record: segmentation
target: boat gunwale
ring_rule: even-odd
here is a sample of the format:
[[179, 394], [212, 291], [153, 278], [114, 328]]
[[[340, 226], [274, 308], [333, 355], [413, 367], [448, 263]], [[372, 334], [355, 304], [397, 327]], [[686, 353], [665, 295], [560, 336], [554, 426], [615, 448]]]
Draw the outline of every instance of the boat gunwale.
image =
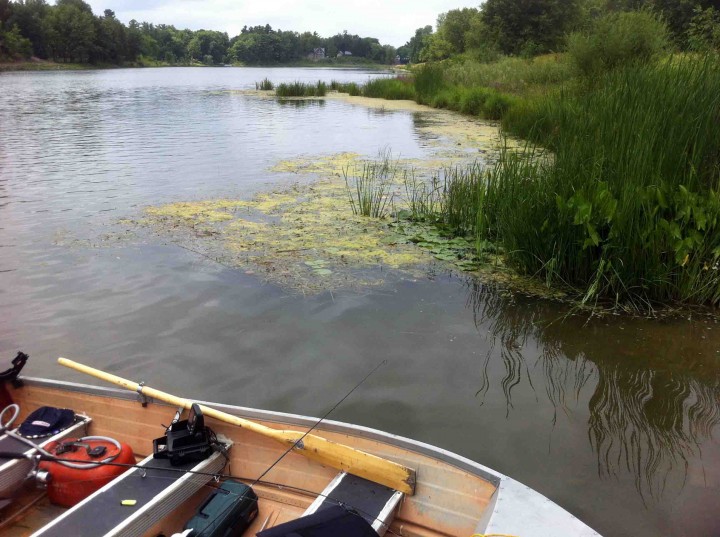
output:
[[[334, 433], [351, 435], [360, 438], [374, 441], [428, 457], [484, 480], [495, 488], [489, 502], [477, 522], [475, 533], [485, 534], [496, 533], [519, 535], [530, 532], [538, 537], [554, 537], [559, 534], [580, 537], [600, 537], [600, 534], [552, 500], [535, 490], [514, 479], [465, 457], [433, 445], [368, 427], [332, 420], [322, 420], [323, 430]], [[33, 377], [18, 377], [27, 385], [137, 402], [171, 406], [135, 392], [115, 388]], [[309, 428], [317, 424], [318, 419], [309, 416], [201, 401], [196, 402], [217, 408], [229, 413], [248, 418]], [[500, 500], [504, 500], [502, 508], [498, 508]]]
[[[361, 438], [380, 442], [433, 458], [443, 463], [451, 465], [487, 481], [497, 489], [502, 481], [510, 478], [470, 459], [436, 446], [423, 442], [369, 427], [339, 421], [323, 419], [322, 429], [332, 433], [350, 434]], [[123, 389], [35, 377], [21, 376], [17, 378], [30, 386], [45, 387], [111, 398], [150, 403], [168, 406], [166, 403]], [[309, 428], [317, 424], [320, 418], [296, 414], [191, 399], [195, 402], [221, 410], [241, 417]]]

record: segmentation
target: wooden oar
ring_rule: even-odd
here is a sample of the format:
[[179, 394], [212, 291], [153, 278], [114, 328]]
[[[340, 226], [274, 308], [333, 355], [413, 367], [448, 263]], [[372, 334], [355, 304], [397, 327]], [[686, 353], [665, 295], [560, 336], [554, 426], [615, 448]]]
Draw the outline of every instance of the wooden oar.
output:
[[[324, 464], [384, 485], [409, 495], [414, 495], [415, 479], [415, 471], [396, 463], [336, 442], [330, 441], [312, 434], [307, 434], [295, 445], [304, 433], [290, 430], [279, 430], [199, 404], [203, 414], [227, 423], [244, 428], [273, 439], [288, 447], [294, 445], [293, 451]], [[174, 406], [190, 409], [193, 402], [117, 376], [61, 357], [57, 359], [59, 364], [136, 392], [150, 398], [165, 402]]]

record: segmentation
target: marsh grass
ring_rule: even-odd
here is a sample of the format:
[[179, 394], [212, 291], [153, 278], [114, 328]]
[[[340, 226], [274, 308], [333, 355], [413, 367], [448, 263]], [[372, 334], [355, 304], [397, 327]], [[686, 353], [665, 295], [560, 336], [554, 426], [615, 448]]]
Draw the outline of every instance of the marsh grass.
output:
[[276, 91], [276, 95], [280, 97], [321, 97], [326, 95], [327, 91], [327, 85], [325, 82], [319, 81], [315, 84], [309, 84], [298, 81], [290, 83], [282, 83], [277, 85]]
[[440, 212], [441, 220], [455, 236], [473, 236], [477, 234], [479, 210], [486, 192], [482, 168], [480, 164], [476, 163], [463, 167], [448, 167], [443, 170], [443, 189], [442, 196], [443, 202], [440, 206]]
[[416, 94], [412, 79], [405, 77], [400, 77], [396, 78], [379, 78], [368, 81], [362, 88], [362, 95], [373, 98], [381, 98], [389, 100], [415, 100]]
[[[568, 79], [573, 68], [568, 61], [547, 59], [547, 66], [516, 59], [462, 74], [451, 66], [429, 65], [417, 71], [412, 86], [404, 80], [384, 79], [358, 89], [369, 96], [380, 96], [399, 84], [414, 88], [416, 101], [486, 117], [502, 117], [504, 129], [531, 141], [523, 151], [504, 150], [498, 164], [488, 169], [475, 166], [442, 170], [429, 184], [405, 172], [404, 181], [410, 216], [414, 220], [434, 223], [449, 233], [474, 238], [479, 252], [489, 244], [496, 244], [518, 271], [544, 280], [548, 286], [573, 287], [584, 303], [609, 302], [645, 312], [664, 302], [720, 305], [720, 65], [720, 58], [694, 56], [618, 66], [597, 76], [591, 88]], [[353, 213], [377, 217], [387, 216], [398, 166], [387, 153], [378, 163], [367, 163], [353, 173], [343, 170]], [[504, 85], [465, 87], [500, 75], [488, 72], [521, 61], [529, 80], [563, 84], [540, 94], [520, 90], [512, 96], [503, 92], [513, 84], [509, 74]], [[348, 87], [337, 83], [338, 92]]]
[[[629, 303], [642, 310], [657, 302], [678, 301], [717, 305], [720, 301], [720, 128], [720, 65], [716, 59], [706, 58], [700, 61], [666, 62], [656, 65], [633, 66], [604, 75], [594, 92], [578, 96], [566, 95], [540, 103], [534, 111], [540, 127], [534, 138], [544, 141], [554, 151], [554, 159], [525, 158], [507, 151], [499, 164], [484, 175], [485, 194], [479, 205], [478, 237], [501, 241], [512, 262], [523, 272], [538, 275], [551, 284], [568, 283], [582, 290], [585, 303], [605, 299]], [[549, 116], [553, 129], [541, 125]]]
[[407, 205], [410, 219], [414, 221], [423, 221], [427, 220], [433, 222], [437, 221], [437, 216], [442, 213], [443, 194], [442, 189], [442, 185], [438, 175], [433, 175], [429, 181], [421, 179], [417, 176], [414, 169], [410, 169], [403, 172], [403, 182], [405, 193], [405, 201]]
[[362, 90], [361, 86], [354, 82], [348, 83], [343, 83], [333, 80], [330, 84], [330, 89], [342, 93], [347, 93], [352, 96], [357, 96], [362, 95]]
[[571, 60], [565, 54], [550, 54], [529, 59], [525, 59], [517, 57], [503, 57], [493, 62], [481, 62], [469, 59], [451, 64], [445, 67], [443, 75], [447, 85], [471, 88], [476, 87], [490, 88], [500, 92], [507, 93], [518, 96], [525, 96], [537, 93], [538, 87], [544, 91], [547, 87], [566, 83], [572, 80], [577, 74], [575, 67]]
[[490, 88], [480, 87], [469, 88], [458, 86], [445, 88], [433, 97], [429, 103], [433, 107], [457, 111], [465, 114], [482, 117], [488, 119], [501, 119], [516, 100], [508, 95], [502, 94]]
[[439, 64], [428, 63], [416, 70], [414, 76], [414, 86], [416, 94], [416, 99], [419, 104], [431, 104], [432, 98], [445, 88], [448, 84], [445, 77], [445, 67]]
[[410, 218], [433, 223], [455, 237], [474, 237], [479, 256], [490, 243], [505, 252], [505, 260], [521, 272], [544, 280], [547, 286], [576, 289], [578, 299], [587, 304], [603, 303], [646, 312], [667, 303], [720, 304], [720, 78], [720, 60], [708, 58], [628, 66], [603, 75], [592, 92], [567, 91], [537, 100], [519, 100], [523, 113], [505, 119], [525, 122], [514, 125], [546, 148], [530, 143], [522, 150], [504, 149], [498, 163], [489, 169], [476, 165], [444, 169], [436, 180], [437, 198], [427, 204], [429, 186], [413, 178], [405, 179]]
[[270, 91], [274, 89], [274, 84], [267, 77], [260, 82], [255, 82], [256, 90], [266, 91]]
[[388, 214], [393, 196], [393, 186], [399, 170], [398, 160], [394, 160], [389, 150], [381, 152], [379, 161], [363, 162], [361, 167], [356, 167], [351, 170], [348, 166], [342, 170], [351, 207], [354, 214], [374, 218], [384, 218]]

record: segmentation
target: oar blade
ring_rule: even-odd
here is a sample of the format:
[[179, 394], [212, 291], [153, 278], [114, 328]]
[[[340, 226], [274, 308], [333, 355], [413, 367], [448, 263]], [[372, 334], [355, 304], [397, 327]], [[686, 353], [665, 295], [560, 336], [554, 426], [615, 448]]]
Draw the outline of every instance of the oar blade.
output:
[[[416, 476], [415, 471], [402, 465], [346, 445], [335, 442], [309, 433], [294, 447], [293, 451], [327, 466], [335, 468], [402, 492], [408, 495], [414, 495]], [[288, 444], [295, 444], [301, 436], [297, 431], [279, 431], [285, 437]]]

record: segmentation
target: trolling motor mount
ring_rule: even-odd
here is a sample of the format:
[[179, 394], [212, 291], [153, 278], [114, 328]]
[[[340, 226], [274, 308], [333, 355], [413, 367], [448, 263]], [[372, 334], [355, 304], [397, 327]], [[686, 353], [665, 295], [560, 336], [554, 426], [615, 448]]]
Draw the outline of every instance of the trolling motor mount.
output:
[[172, 466], [177, 466], [192, 462], [203, 460], [210, 456], [213, 451], [213, 442], [215, 435], [212, 430], [204, 425], [204, 417], [198, 404], [193, 402], [187, 420], [175, 421], [167, 428], [165, 436], [153, 440], [153, 458], [168, 458]]

